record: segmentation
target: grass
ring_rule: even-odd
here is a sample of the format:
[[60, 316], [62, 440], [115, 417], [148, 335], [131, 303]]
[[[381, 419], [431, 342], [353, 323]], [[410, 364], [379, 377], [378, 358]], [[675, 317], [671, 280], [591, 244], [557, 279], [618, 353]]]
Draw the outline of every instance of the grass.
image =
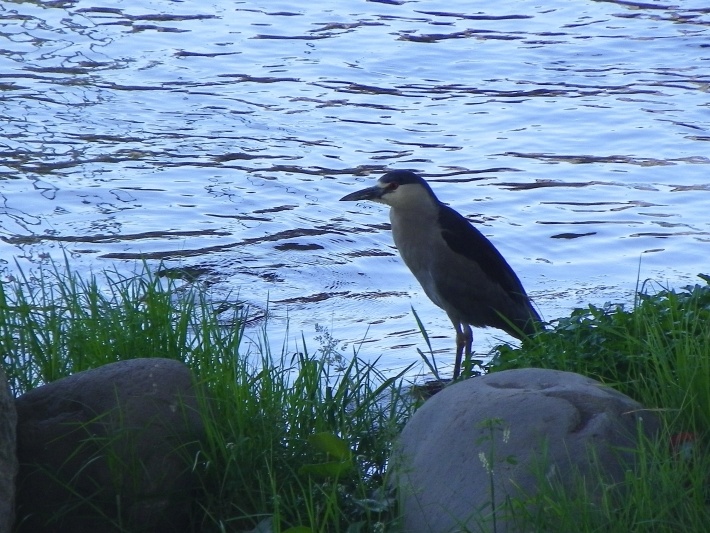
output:
[[576, 372], [594, 378], [615, 388], [648, 406], [661, 406], [669, 412], [676, 413], [674, 428], [680, 431], [690, 427], [694, 431], [710, 427], [710, 290], [709, 277], [701, 276], [705, 283], [686, 287], [681, 291], [662, 288], [652, 293], [646, 288], [637, 294], [637, 298], [631, 310], [622, 305], [591, 306], [574, 310], [570, 317], [559, 319], [554, 327], [525, 342], [520, 350], [501, 345], [489, 369], [496, 371], [526, 367], [551, 368]]
[[[145, 271], [130, 277], [111, 271], [83, 280], [65, 264], [0, 284], [0, 348], [12, 390], [18, 395], [37, 386], [77, 372], [132, 357], [167, 357], [186, 362], [202, 386], [206, 438], [196, 456], [189, 458], [201, 485], [196, 496], [195, 531], [214, 532], [259, 531], [299, 533], [320, 532], [397, 531], [396, 497], [388, 488], [387, 468], [393, 441], [415, 408], [400, 376], [386, 377], [355, 353], [344, 359], [326, 329], [321, 331], [321, 346], [311, 352], [303, 342], [297, 353], [273, 353], [265, 336], [257, 349], [245, 347], [244, 336], [245, 308], [238, 302], [215, 301], [200, 286]], [[577, 309], [517, 349], [501, 345], [487, 371], [526, 367], [543, 367], [577, 372], [602, 381], [655, 410], [662, 422], [662, 438], [644, 441], [638, 452], [638, 466], [621, 485], [607, 486], [600, 477], [595, 494], [589, 494], [589, 480], [580, 480], [578, 491], [564, 491], [545, 482], [530, 500], [510, 500], [508, 509], [524, 530], [552, 532], [705, 531], [710, 519], [710, 285], [706, 282], [677, 291], [645, 285], [630, 308], [618, 305]], [[680, 435], [690, 439], [684, 446], [672, 444]], [[439, 372], [431, 354], [427, 362], [435, 374]]]
[[[186, 362], [202, 386], [206, 438], [197, 457], [190, 458], [200, 481], [195, 514], [195, 531], [248, 531], [260, 524], [270, 531], [368, 531], [391, 528], [396, 519], [396, 507], [387, 487], [386, 470], [391, 444], [411, 411], [411, 403], [401, 389], [401, 377], [386, 377], [355, 354], [344, 364], [327, 333], [325, 346], [311, 354], [304, 345], [298, 353], [273, 355], [265, 338], [258, 353], [245, 352], [243, 339], [245, 310], [241, 305], [211, 301], [204, 290], [153, 275], [147, 270], [133, 277], [110, 271], [83, 281], [66, 266], [43, 270], [35, 280], [25, 277], [0, 285], [0, 349], [10, 385], [15, 395], [80, 371], [135, 357], [166, 357]], [[107, 517], [119, 525], [121, 517]]]

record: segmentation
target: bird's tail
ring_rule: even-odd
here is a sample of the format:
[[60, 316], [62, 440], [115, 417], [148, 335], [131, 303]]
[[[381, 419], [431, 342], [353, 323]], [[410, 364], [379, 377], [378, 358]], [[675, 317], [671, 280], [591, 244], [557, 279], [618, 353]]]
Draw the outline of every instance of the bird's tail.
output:
[[530, 302], [525, 313], [521, 316], [517, 316], [512, 320], [508, 317], [501, 315], [501, 317], [507, 326], [503, 329], [512, 336], [520, 340], [528, 338], [545, 329], [545, 325], [538, 313], [534, 308]]

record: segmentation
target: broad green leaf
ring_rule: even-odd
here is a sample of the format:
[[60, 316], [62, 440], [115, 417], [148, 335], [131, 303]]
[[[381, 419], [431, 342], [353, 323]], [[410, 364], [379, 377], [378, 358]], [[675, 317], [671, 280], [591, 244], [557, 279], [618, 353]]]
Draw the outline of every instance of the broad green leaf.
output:
[[308, 439], [309, 443], [320, 451], [324, 452], [333, 457], [343, 460], [349, 460], [351, 456], [351, 451], [347, 442], [343, 439], [331, 433], [326, 432], [322, 432], [310, 436]]

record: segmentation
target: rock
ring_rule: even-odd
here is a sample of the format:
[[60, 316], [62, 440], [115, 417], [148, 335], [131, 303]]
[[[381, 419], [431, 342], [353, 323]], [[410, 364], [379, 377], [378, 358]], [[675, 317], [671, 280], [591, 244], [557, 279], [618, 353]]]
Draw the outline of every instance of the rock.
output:
[[574, 373], [539, 369], [522, 369], [493, 373], [448, 387], [428, 401], [413, 415], [400, 436], [394, 471], [400, 494], [404, 531], [408, 533], [442, 533], [458, 531], [493, 531], [493, 508], [496, 516], [495, 530], [499, 533], [517, 531], [513, 519], [506, 520], [506, 497], [534, 497], [540, 479], [557, 480], [568, 490], [574, 490], [573, 475], [576, 471], [591, 481], [601, 471], [612, 480], [622, 480], [627, 466], [633, 461], [633, 455], [627, 451], [635, 447], [639, 422], [649, 436], [659, 428], [656, 418], [630, 398], [593, 380]]
[[16, 441], [16, 423], [17, 417], [14, 403], [14, 399], [9, 387], [4, 369], [0, 364], [0, 533], [11, 533], [14, 520], [15, 478], [17, 472]]
[[171, 359], [144, 358], [119, 362], [76, 374], [27, 392], [16, 400], [18, 416], [18, 454], [20, 466], [17, 482], [17, 520], [19, 531], [35, 533], [54, 532], [177, 532], [189, 530], [191, 492], [196, 482], [190, 468], [203, 430], [190, 371], [184, 364]]

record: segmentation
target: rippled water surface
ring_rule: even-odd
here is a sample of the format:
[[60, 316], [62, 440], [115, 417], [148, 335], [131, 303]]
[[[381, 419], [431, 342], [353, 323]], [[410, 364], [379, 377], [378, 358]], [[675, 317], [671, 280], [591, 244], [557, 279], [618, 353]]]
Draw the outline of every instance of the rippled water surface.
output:
[[[416, 348], [425, 348], [410, 309], [414, 305], [431, 336], [441, 364], [452, 361], [453, 330], [443, 312], [430, 303], [393, 249], [385, 206], [337, 202], [341, 196], [372, 183], [386, 168], [409, 168], [423, 173], [441, 199], [475, 222], [512, 264], [543, 315], [550, 320], [588, 303], [630, 302], [637, 280], [649, 278], [676, 288], [696, 281], [695, 274], [709, 271], [710, 10], [703, 1], [602, 1], [576, 0], [472, 2], [409, 1], [197, 2], [94, 1], [9, 2], [0, 3], [0, 275], [7, 280], [19, 266], [29, 271], [66, 252], [75, 268], [83, 273], [108, 268], [132, 271], [144, 257], [152, 268], [190, 267], [217, 292], [248, 300], [256, 317], [269, 305], [271, 341], [295, 351], [303, 333], [312, 348], [328, 341], [323, 326], [346, 355], [364, 338], [361, 356], [379, 359], [383, 369], [398, 369], [418, 360]], [[474, 347], [484, 354], [504, 333], [478, 331]]]

